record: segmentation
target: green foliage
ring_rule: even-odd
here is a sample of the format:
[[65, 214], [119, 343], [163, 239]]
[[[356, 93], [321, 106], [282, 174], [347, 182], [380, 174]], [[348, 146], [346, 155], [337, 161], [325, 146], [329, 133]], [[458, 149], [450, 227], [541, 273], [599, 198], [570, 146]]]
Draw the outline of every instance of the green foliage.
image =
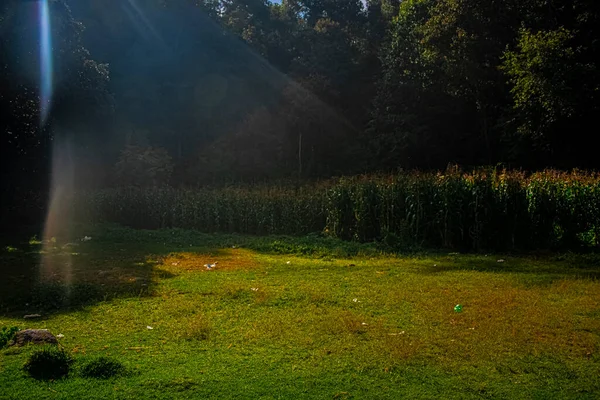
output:
[[600, 13], [596, 5], [586, 1], [555, 1], [550, 8], [546, 3], [535, 0], [517, 1], [411, 0], [402, 2], [398, 15], [389, 28], [388, 41], [381, 49], [382, 69], [375, 98], [369, 136], [372, 149], [378, 156], [373, 162], [377, 167], [442, 168], [450, 162], [465, 165], [477, 165], [511, 161], [526, 167], [579, 167], [596, 165], [588, 127], [593, 125], [600, 106], [598, 99], [599, 76], [595, 61], [598, 56], [597, 42]]
[[29, 357], [23, 368], [30, 376], [36, 379], [42, 380], [59, 379], [67, 376], [71, 366], [74, 361], [72, 357], [63, 349], [56, 346], [44, 346], [43, 348], [35, 350]]
[[594, 62], [590, 62], [594, 48], [581, 41], [582, 29], [579, 22], [576, 24], [541, 30], [521, 29], [516, 48], [505, 51], [502, 68], [512, 85], [511, 91], [517, 131], [524, 140], [532, 141], [545, 150], [549, 157], [559, 160], [562, 165], [585, 156], [595, 158], [594, 151], [589, 148], [593, 146], [588, 131], [590, 125], [595, 124], [597, 112], [598, 70]]
[[[527, 176], [521, 173], [498, 170], [480, 170], [466, 175], [457, 170], [449, 170], [443, 174], [409, 174], [388, 178], [357, 178], [352, 182], [344, 181], [330, 190], [327, 232], [336, 237], [368, 241], [382, 238], [384, 242], [411, 243], [424, 246], [464, 249], [521, 249], [562, 247], [576, 249], [585, 244], [576, 237], [586, 238], [589, 245], [590, 232], [596, 229], [598, 216], [594, 216], [597, 192], [600, 183], [596, 175], [586, 175], [575, 172], [570, 174], [548, 171]], [[347, 192], [352, 192], [353, 196], [343, 196]], [[348, 210], [344, 215], [340, 210]]]
[[292, 188], [261, 187], [254, 189], [234, 188], [185, 190], [169, 188], [139, 189], [121, 189], [82, 193], [78, 202], [78, 212], [83, 221], [93, 221], [99, 218], [106, 222], [115, 222], [134, 227], [150, 229], [173, 227], [197, 229], [202, 232], [222, 232], [264, 234], [303, 234], [322, 230], [325, 222], [323, 212], [324, 192], [307, 187], [296, 190]]
[[551, 120], [558, 118], [562, 112], [568, 114], [572, 111], [572, 104], [563, 103], [557, 95], [566, 90], [568, 75], [574, 71], [566, 71], [574, 55], [574, 50], [567, 44], [573, 37], [572, 33], [563, 28], [556, 31], [534, 33], [526, 29], [521, 29], [518, 50], [506, 52], [504, 67], [513, 84], [512, 92], [515, 98], [515, 107], [522, 109], [529, 107], [538, 108], [546, 112]]
[[0, 349], [4, 348], [10, 341], [12, 341], [15, 335], [19, 330], [19, 328], [14, 326], [9, 327], [3, 326], [0, 330]]
[[506, 52], [503, 67], [513, 86], [511, 90], [514, 100], [514, 107], [519, 116], [520, 124], [518, 128], [521, 134], [528, 135], [542, 143], [552, 143], [552, 137], [565, 121], [573, 117], [576, 111], [577, 105], [578, 86], [577, 81], [584, 72], [584, 67], [575, 62], [575, 51], [571, 44], [574, 37], [573, 33], [564, 28], [552, 31], [542, 31], [534, 33], [527, 29], [522, 29], [520, 33], [518, 49]]
[[80, 374], [86, 378], [93, 378], [106, 379], [124, 374], [126, 371], [125, 366], [120, 362], [111, 358], [103, 356], [100, 356], [87, 362], [81, 367]]
[[[181, 190], [168, 188], [156, 189], [123, 189], [81, 193], [76, 206], [82, 221], [113, 222], [135, 227], [151, 229], [177, 227], [207, 232], [302, 235], [313, 232], [322, 232], [334, 238], [362, 242], [381, 241], [384, 246], [399, 245], [406, 247], [420, 246], [462, 249], [504, 249], [561, 248], [579, 249], [583, 246], [596, 245], [600, 228], [600, 177], [592, 173], [547, 171], [530, 175], [498, 169], [477, 170], [467, 174], [452, 168], [443, 173], [404, 173], [392, 176], [364, 176], [312, 184], [295, 189], [286, 187], [224, 188]], [[305, 254], [314, 250], [297, 248], [292, 251], [283, 243], [278, 245], [294, 253]]]

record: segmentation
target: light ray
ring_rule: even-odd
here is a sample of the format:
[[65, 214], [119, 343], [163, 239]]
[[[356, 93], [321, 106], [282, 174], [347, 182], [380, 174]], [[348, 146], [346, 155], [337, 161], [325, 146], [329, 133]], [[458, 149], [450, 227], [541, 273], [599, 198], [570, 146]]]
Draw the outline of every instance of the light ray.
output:
[[[125, 12], [126, 12], [142, 36], [145, 36], [147, 40], [147, 33], [150, 33], [158, 43], [160, 45], [166, 47], [166, 46], [161, 36], [148, 19], [144, 13], [138, 5], [135, 0], [128, 0], [130, 7], [124, 7]], [[140, 20], [143, 25], [139, 23], [138, 19]], [[134, 11], [132, 13], [131, 9]]]

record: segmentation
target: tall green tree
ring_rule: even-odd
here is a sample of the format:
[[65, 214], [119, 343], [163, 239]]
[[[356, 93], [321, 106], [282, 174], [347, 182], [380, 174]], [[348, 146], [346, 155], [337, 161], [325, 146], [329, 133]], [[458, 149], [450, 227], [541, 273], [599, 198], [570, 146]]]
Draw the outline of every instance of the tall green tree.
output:
[[[506, 50], [502, 68], [511, 84], [515, 137], [517, 143], [531, 143], [540, 162], [561, 167], [591, 167], [597, 164], [594, 146], [595, 139], [589, 128], [595, 125], [600, 106], [600, 72], [596, 61], [600, 55], [598, 40], [600, 36], [600, 8], [597, 2], [583, 1], [557, 1], [547, 8], [539, 4], [520, 30], [517, 45]], [[526, 152], [527, 148], [521, 148], [520, 152]]]
[[381, 56], [384, 69], [375, 103], [371, 132], [376, 137], [381, 158], [394, 164], [415, 167], [442, 167], [449, 163], [472, 164], [487, 164], [500, 161], [503, 155], [501, 141], [504, 130], [504, 114], [509, 102], [509, 90], [505, 77], [499, 68], [504, 51], [516, 38], [520, 24], [519, 15], [523, 8], [521, 2], [514, 1], [498, 2], [491, 0], [472, 2], [465, 0], [410, 0], [401, 3], [398, 16], [390, 27], [390, 39]]

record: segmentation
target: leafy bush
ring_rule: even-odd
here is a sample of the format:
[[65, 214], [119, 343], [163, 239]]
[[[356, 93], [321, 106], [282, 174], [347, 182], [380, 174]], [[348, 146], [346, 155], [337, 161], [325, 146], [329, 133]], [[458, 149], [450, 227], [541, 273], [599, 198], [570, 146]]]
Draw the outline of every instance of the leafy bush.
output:
[[12, 327], [2, 327], [0, 330], [0, 349], [4, 348], [10, 341], [12, 341], [15, 336], [15, 335], [19, 330], [20, 329], [14, 326]]
[[24, 366], [24, 370], [31, 376], [36, 379], [44, 380], [55, 379], [59, 379], [67, 376], [73, 361], [72, 357], [64, 350], [55, 346], [45, 346], [40, 349], [35, 350], [30, 356]]
[[95, 378], [106, 379], [124, 374], [126, 370], [123, 364], [116, 360], [106, 357], [101, 356], [84, 364], [81, 369], [81, 376], [88, 378]]

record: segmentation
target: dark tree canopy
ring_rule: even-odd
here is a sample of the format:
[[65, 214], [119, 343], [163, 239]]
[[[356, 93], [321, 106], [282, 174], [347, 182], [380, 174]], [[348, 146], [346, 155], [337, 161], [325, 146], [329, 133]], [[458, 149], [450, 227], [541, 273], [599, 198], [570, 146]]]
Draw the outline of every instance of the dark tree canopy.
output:
[[3, 1], [0, 11], [2, 90], [0, 94], [3, 180], [19, 186], [33, 176], [44, 182], [53, 138], [68, 135], [76, 148], [83, 165], [104, 172], [84, 181], [99, 184], [117, 184], [115, 169], [125, 150], [157, 151], [166, 156], [171, 184], [195, 185], [228, 181], [319, 177], [403, 168], [439, 169], [453, 163], [468, 166], [502, 163], [528, 169], [598, 167], [592, 144], [594, 117], [599, 112], [600, 75], [597, 68], [599, 46], [600, 6], [593, 0], [470, 1], [466, 0], [283, 0], [275, 3], [265, 0], [137, 0], [50, 1], [55, 72], [54, 93], [48, 123], [40, 126], [40, 88], [37, 50], [26, 57], [23, 48], [37, 49], [39, 25], [32, 13], [38, 2]]

